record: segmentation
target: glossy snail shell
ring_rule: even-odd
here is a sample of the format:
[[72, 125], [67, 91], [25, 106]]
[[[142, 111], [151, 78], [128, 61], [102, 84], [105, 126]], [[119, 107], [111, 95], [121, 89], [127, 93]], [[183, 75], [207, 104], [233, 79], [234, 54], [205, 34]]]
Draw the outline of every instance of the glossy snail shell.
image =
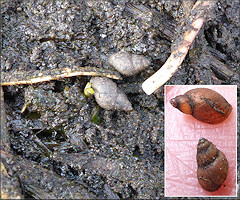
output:
[[197, 174], [198, 180], [203, 189], [207, 190], [208, 191], [214, 191], [218, 190], [226, 179], [227, 177], [228, 169], [229, 167], [228, 162], [223, 152], [217, 149], [215, 145], [211, 142], [204, 138], [200, 138], [197, 147], [197, 157], [196, 155], [198, 165]]
[[204, 88], [196, 88], [198, 89], [194, 89], [190, 90], [182, 95], [177, 96], [174, 98], [170, 100], [171, 105], [186, 114], [190, 114], [191, 115], [198, 120], [207, 123], [214, 124], [219, 123], [223, 121], [228, 117], [232, 110], [232, 107], [223, 96], [218, 93], [217, 92], [210, 89]]

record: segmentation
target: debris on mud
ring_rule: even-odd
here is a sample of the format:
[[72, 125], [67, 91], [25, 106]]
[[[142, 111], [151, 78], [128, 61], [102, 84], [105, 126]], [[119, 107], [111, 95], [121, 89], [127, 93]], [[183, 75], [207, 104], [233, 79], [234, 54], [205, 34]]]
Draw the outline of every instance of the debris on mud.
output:
[[[180, 28], [195, 2], [163, 0], [142, 1], [134, 0], [93, 0], [71, 1], [67, 0], [33, 1], [3, 0], [1, 5], [2, 21], [2, 54], [1, 61], [2, 83], [12, 81], [28, 80], [25, 85], [2, 84], [6, 115], [5, 119], [1, 117], [1, 152], [2, 160], [9, 182], [5, 178], [6, 195], [11, 198], [10, 188], [15, 188], [14, 197], [35, 198], [67, 198], [118, 199], [122, 198], [145, 199], [158, 199], [164, 196], [164, 91], [162, 87], [150, 96], [146, 95], [141, 87], [142, 82], [156, 72], [166, 61], [171, 53], [172, 42], [185, 31]], [[215, 7], [196, 38], [181, 66], [166, 84], [234, 84], [239, 86], [239, 33], [240, 23], [236, 14], [239, 9], [239, 2], [235, 0], [218, 0]], [[84, 94], [84, 88], [93, 76], [104, 76], [109, 72], [114, 81], [127, 96], [133, 107], [133, 111], [106, 110], [98, 106], [93, 96]], [[117, 52], [128, 52], [133, 55], [140, 55], [151, 61], [151, 65], [136, 75], [122, 77], [108, 62], [108, 57]], [[81, 70], [96, 69], [95, 74], [90, 73], [86, 76], [61, 77], [61, 72], [65, 69], [76, 69], [75, 66], [81, 66]], [[56, 72], [54, 80], [32, 84], [31, 78], [38, 78], [39, 73], [45, 76], [51, 75], [52, 71]], [[23, 79], [15, 79], [20, 75]]]

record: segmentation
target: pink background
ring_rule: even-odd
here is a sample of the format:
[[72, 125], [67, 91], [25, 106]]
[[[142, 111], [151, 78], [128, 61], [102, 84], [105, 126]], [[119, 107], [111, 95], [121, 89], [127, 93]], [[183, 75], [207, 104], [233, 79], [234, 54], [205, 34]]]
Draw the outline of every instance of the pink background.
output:
[[[218, 86], [210, 85], [204, 86], [184, 85], [182, 86], [165, 86], [165, 196], [236, 196], [236, 157], [237, 153], [236, 144], [237, 138], [236, 134], [237, 98], [237, 86], [224, 86], [222, 85]], [[198, 121], [190, 115], [183, 114], [177, 109], [173, 107], [168, 101], [178, 95], [183, 94], [190, 89], [199, 88], [203, 88], [203, 87], [215, 90], [219, 93], [233, 106], [233, 110], [226, 120], [218, 124], [209, 124]], [[197, 178], [197, 166], [196, 157], [198, 141], [202, 136], [212, 142], [220, 150], [224, 153], [228, 161], [229, 165], [228, 175], [226, 180], [220, 189], [214, 192], [205, 191], [199, 184]]]

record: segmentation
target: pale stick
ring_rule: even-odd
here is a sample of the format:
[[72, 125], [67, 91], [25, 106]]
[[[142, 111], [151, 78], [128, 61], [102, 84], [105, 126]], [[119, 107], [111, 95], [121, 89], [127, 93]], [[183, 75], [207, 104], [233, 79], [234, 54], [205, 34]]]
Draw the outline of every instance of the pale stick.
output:
[[[166, 82], [170, 79], [180, 66], [187, 54], [191, 44], [192, 44], [202, 26], [205, 20], [205, 18], [200, 14], [196, 16], [191, 25], [191, 29], [184, 32], [183, 39], [181, 46], [180, 44], [172, 53], [165, 63], [159, 70], [146, 80], [143, 82], [142, 87], [145, 93], [149, 95], [151, 94], [160, 87]], [[205, 9], [210, 5], [210, 1], [204, 1], [201, 5], [202, 8]], [[197, 1], [194, 6], [193, 9], [194, 10], [202, 1]]]

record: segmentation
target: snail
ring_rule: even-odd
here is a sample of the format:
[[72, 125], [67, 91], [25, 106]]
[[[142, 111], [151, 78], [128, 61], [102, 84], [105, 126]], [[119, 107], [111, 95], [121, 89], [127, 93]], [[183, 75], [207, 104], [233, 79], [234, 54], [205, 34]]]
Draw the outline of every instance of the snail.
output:
[[132, 106], [124, 92], [118, 88], [116, 83], [114, 83], [111, 79], [104, 77], [92, 77], [90, 81], [91, 85], [91, 86], [94, 90], [94, 95], [96, 100], [100, 107], [101, 107], [107, 110], [120, 110], [129, 111], [133, 109]]
[[171, 99], [170, 102], [172, 106], [178, 109], [185, 114], [189, 114], [191, 115], [198, 120], [206, 123], [215, 124], [219, 123], [223, 121], [228, 117], [232, 110], [232, 107], [223, 96], [218, 93], [217, 92], [210, 89], [204, 88], [196, 88], [198, 89], [194, 89], [190, 90], [182, 95], [176, 96], [177, 97]]
[[120, 52], [113, 54], [109, 57], [108, 62], [118, 71], [122, 74], [127, 76], [131, 76], [136, 74], [143, 70], [150, 65], [150, 61], [143, 56], [141, 55], [136, 55], [125, 52]]
[[203, 189], [209, 191], [214, 191], [218, 190], [226, 179], [229, 167], [228, 162], [223, 152], [217, 149], [215, 145], [211, 142], [204, 138], [200, 138], [197, 147], [197, 157], [196, 155], [198, 167], [197, 172], [197, 177], [200, 184]]

